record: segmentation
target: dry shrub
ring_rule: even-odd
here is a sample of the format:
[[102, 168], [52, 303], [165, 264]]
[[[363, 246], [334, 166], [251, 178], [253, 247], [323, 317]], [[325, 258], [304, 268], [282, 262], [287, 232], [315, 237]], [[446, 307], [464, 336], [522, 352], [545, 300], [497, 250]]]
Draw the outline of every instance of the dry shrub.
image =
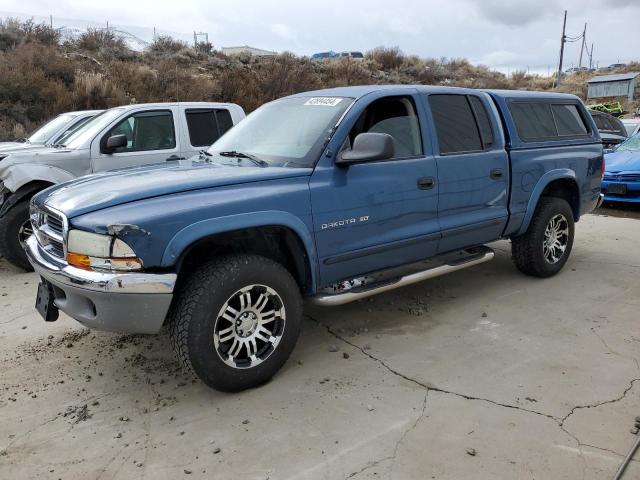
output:
[[366, 57], [374, 61], [384, 70], [391, 70], [400, 68], [404, 60], [404, 54], [399, 47], [389, 47], [379, 46], [366, 53]]
[[24, 43], [38, 43], [50, 46], [57, 45], [60, 39], [60, 35], [58, 31], [53, 29], [48, 25], [35, 23], [32, 19], [22, 22], [18, 19], [8, 18], [5, 20], [0, 20], [0, 50], [4, 51], [15, 48]]
[[114, 32], [108, 30], [89, 28], [86, 32], [82, 33], [75, 43], [75, 44], [79, 49], [91, 52], [98, 52], [104, 50], [112, 49], [123, 50], [128, 48], [126, 42]]
[[[509, 78], [484, 66], [473, 65], [464, 59], [426, 58], [405, 55], [398, 47], [378, 47], [367, 53], [365, 60], [339, 59], [317, 62], [289, 53], [268, 57], [245, 55], [226, 56], [201, 43], [195, 49], [180, 41], [160, 35], [144, 52], [133, 52], [117, 34], [101, 30], [89, 30], [77, 40], [60, 45], [57, 34], [46, 26], [9, 19], [0, 23], [0, 139], [12, 138], [23, 134], [57, 113], [82, 108], [107, 108], [115, 105], [142, 102], [185, 101], [222, 101], [238, 103], [248, 112], [273, 99], [303, 91], [347, 85], [375, 84], [415, 84], [460, 86], [474, 88], [509, 88], [533, 90], [551, 90], [553, 78], [516, 72]], [[573, 93], [585, 98], [587, 81], [593, 74], [564, 75], [560, 90]], [[632, 63], [623, 71], [640, 71], [640, 64]]]
[[73, 98], [73, 102], [76, 109], [104, 109], [128, 103], [127, 99], [123, 92], [117, 88], [111, 79], [105, 77], [105, 75], [100, 73], [81, 73], [76, 77]]
[[183, 41], [174, 39], [170, 36], [160, 35], [146, 48], [146, 52], [154, 56], [169, 56], [174, 55], [181, 51], [181, 50], [189, 48], [187, 44]]

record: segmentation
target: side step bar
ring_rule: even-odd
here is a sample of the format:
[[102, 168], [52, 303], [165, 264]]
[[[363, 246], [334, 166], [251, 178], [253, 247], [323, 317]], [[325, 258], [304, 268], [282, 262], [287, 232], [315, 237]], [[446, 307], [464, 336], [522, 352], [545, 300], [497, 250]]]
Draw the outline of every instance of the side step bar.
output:
[[310, 298], [311, 303], [321, 306], [338, 306], [412, 284], [487, 262], [494, 258], [494, 251], [488, 247], [484, 247], [480, 254], [474, 255], [467, 259], [457, 260], [426, 270], [399, 277], [385, 283], [350, 290], [343, 293], [331, 294], [321, 294]]

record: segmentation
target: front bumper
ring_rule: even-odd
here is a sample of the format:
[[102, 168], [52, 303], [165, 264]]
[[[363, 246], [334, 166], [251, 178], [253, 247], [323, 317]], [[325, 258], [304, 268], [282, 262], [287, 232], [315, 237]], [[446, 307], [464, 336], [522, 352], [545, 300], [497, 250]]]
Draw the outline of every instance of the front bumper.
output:
[[[603, 180], [601, 187], [602, 192], [604, 195], [604, 201], [611, 202], [640, 203], [640, 182], [634, 181], [623, 181]], [[608, 193], [608, 187], [613, 184], [626, 184], [627, 193], [623, 195]]]
[[35, 237], [31, 236], [26, 242], [25, 248], [27, 257], [34, 269], [41, 277], [52, 285], [55, 299], [54, 304], [62, 311], [86, 326], [102, 330], [131, 333], [157, 333], [163, 324], [170, 306], [177, 276], [173, 273], [157, 274], [140, 272], [132, 273], [104, 273], [79, 269], [62, 262], [41, 249]]

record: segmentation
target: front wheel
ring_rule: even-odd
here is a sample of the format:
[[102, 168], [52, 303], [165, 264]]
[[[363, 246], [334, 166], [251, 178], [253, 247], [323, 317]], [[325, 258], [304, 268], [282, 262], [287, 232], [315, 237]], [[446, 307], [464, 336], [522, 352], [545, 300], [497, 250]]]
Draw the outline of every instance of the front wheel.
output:
[[524, 235], [512, 239], [512, 258], [517, 268], [525, 274], [540, 277], [549, 277], [558, 273], [567, 261], [571, 251], [574, 239], [574, 229], [573, 212], [568, 202], [562, 198], [550, 197], [541, 197], [528, 229]]
[[0, 252], [4, 257], [8, 261], [15, 266], [28, 271], [34, 270], [27, 259], [24, 249], [24, 244], [31, 234], [33, 233], [29, 217], [29, 201], [22, 201], [11, 207], [0, 219]]
[[211, 261], [201, 266], [183, 283], [169, 315], [170, 334], [173, 347], [178, 358], [184, 366], [192, 371], [206, 384], [221, 391], [238, 391], [257, 386], [269, 380], [282, 366], [291, 354], [299, 335], [302, 316], [302, 300], [297, 283], [283, 266], [269, 259], [255, 255], [229, 255]]

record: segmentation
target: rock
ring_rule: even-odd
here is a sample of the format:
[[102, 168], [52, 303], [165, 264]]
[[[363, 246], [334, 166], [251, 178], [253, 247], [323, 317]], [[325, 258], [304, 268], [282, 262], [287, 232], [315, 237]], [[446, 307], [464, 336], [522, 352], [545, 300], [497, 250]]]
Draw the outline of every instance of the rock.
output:
[[192, 470], [184, 468], [186, 469], [182, 470], [184, 471], [184, 473], [188, 475], [192, 473]]
[[116, 437], [113, 437], [117, 439], [122, 438], [122, 433], [118, 432], [115, 436]]
[[73, 343], [68, 343], [66, 346], [66, 348], [71, 348], [73, 347]]
[[366, 350], [370, 350], [371, 348], [372, 347], [368, 344], [364, 344], [363, 349]]
[[251, 422], [247, 419], [246, 419], [242, 421], [242, 424], [245, 425], [249, 424]]
[[330, 345], [329, 348], [329, 352], [337, 352], [339, 350], [337, 346], [338, 345]]
[[123, 422], [126, 422], [130, 421], [129, 417], [125, 416], [121, 416], [120, 418], [119, 416], [119, 420]]
[[488, 314], [485, 312], [483, 312], [481, 316], [484, 318], [488, 317]]
[[347, 352], [343, 352], [343, 358], [346, 359], [350, 358], [350, 356]]
[[217, 454], [221, 452], [221, 448], [217, 447], [213, 450], [213, 454]]
[[471, 456], [476, 456], [477, 453], [475, 449], [473, 448], [467, 448], [466, 451], [467, 454]]
[[303, 365], [303, 361], [302, 360], [298, 360], [298, 365]]
[[367, 410], [370, 411], [370, 412], [375, 410], [375, 409], [372, 405], [368, 404], [370, 405], [367, 405]]

